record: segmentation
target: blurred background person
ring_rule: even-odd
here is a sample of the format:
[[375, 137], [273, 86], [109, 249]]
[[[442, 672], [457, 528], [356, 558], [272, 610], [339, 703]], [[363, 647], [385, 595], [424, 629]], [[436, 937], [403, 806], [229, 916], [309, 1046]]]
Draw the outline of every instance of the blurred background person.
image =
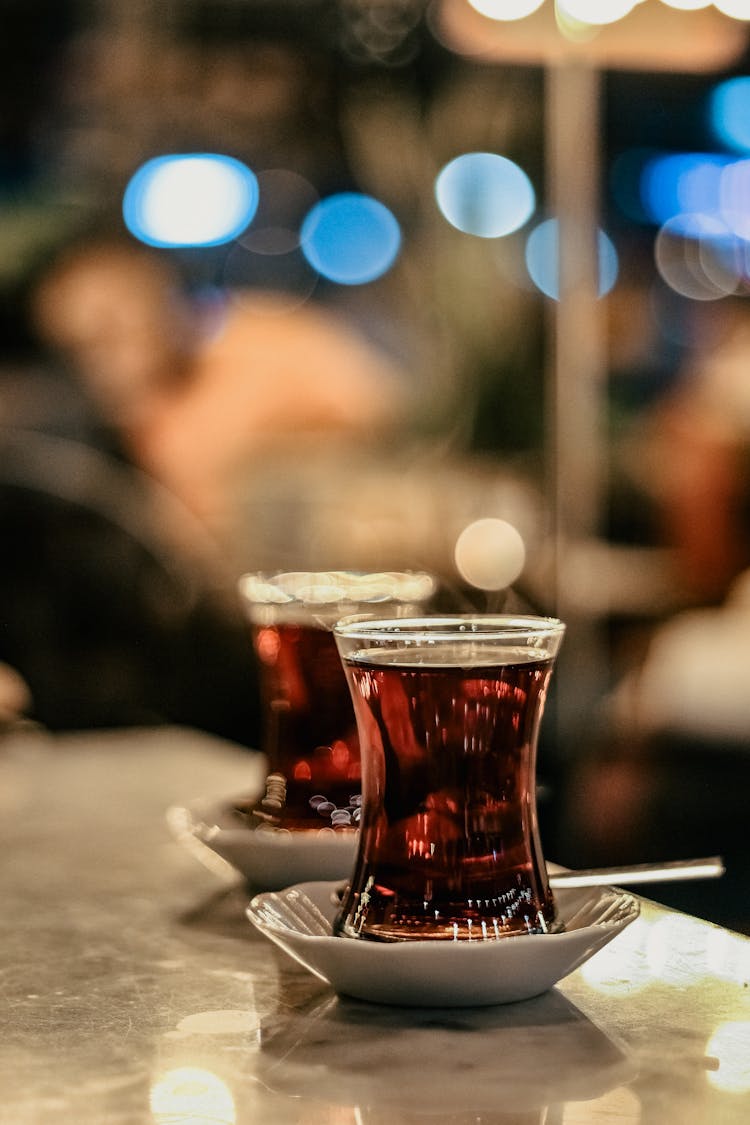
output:
[[639, 414], [619, 451], [625, 472], [640, 493], [642, 506], [649, 511], [661, 545], [672, 552], [675, 579], [685, 604], [720, 604], [737, 575], [750, 564], [750, 381], [747, 374], [750, 363], [750, 312], [743, 297], [726, 298], [702, 313], [695, 344], [661, 394]]
[[[253, 563], [253, 512], [239, 502], [242, 488], [255, 473], [266, 483], [273, 477], [287, 477], [290, 490], [301, 489], [320, 455], [360, 453], [407, 423], [407, 377], [340, 315], [313, 303], [298, 304], [281, 293], [234, 290], [206, 303], [189, 291], [176, 266], [163, 255], [123, 236], [80, 241], [55, 259], [39, 279], [31, 298], [33, 321], [39, 339], [79, 383], [99, 420], [104, 442], [166, 488], [205, 529], [223, 559], [228, 579]], [[301, 566], [305, 559], [289, 559], [282, 561]]]
[[[245, 625], [226, 577], [221, 556], [207, 532], [186, 506], [134, 462], [129, 438], [144, 425], [155, 404], [184, 377], [187, 330], [168, 340], [176, 312], [169, 310], [171, 273], [149, 255], [117, 249], [98, 279], [104, 307], [81, 303], [93, 316], [98, 329], [88, 336], [71, 303], [69, 324], [80, 346], [80, 368], [69, 355], [37, 349], [34, 367], [3, 379], [0, 401], [0, 573], [0, 658], [28, 684], [27, 716], [52, 729], [168, 723], [190, 724], [250, 746], [257, 745], [258, 716], [256, 672]], [[126, 298], [138, 291], [142, 309], [148, 309], [148, 325], [139, 322]], [[38, 294], [44, 287], [47, 271], [41, 270]]]
[[750, 312], [743, 297], [715, 303], [695, 317], [699, 326], [694, 347], [623, 433], [615, 454], [637, 511], [649, 514], [651, 542], [668, 553], [671, 590], [657, 614], [631, 628], [630, 651], [600, 706], [587, 751], [574, 765], [566, 780], [560, 829], [573, 864], [607, 864], [692, 855], [723, 854], [727, 874], [711, 887], [659, 888], [657, 898], [747, 932], [746, 886], [750, 859], [744, 814], [750, 766]]
[[26, 716], [53, 730], [174, 723], [194, 726], [251, 746], [257, 744], [257, 680], [244, 623], [216, 577], [217, 569], [180, 505], [134, 468], [84, 443], [37, 430], [0, 427], [0, 658], [25, 680], [30, 695]]
[[[123, 235], [78, 238], [42, 267], [29, 292], [31, 322], [49, 366], [60, 370], [46, 419], [37, 415], [33, 427], [3, 427], [3, 623], [0, 654], [30, 684], [33, 717], [53, 728], [170, 721], [202, 726], [251, 745], [257, 737], [255, 668], [235, 582], [243, 570], [268, 557], [263, 530], [254, 527], [253, 510], [235, 505], [236, 480], [261, 470], [267, 457], [287, 479], [287, 496], [296, 494], [317, 450], [366, 445], [400, 418], [405, 392], [394, 367], [339, 317], [310, 306], [292, 307], [273, 293], [230, 297], [206, 310], [191, 294], [173, 261]], [[56, 406], [69, 391], [81, 399], [71, 427]], [[272, 520], [282, 534], [288, 510], [275, 502]], [[304, 567], [304, 554], [284, 562]]]

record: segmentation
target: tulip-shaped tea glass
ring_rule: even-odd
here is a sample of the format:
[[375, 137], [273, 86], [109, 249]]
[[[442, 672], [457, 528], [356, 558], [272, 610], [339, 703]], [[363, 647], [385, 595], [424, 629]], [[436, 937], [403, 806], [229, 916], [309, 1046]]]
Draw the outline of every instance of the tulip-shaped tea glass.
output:
[[547, 691], [565, 625], [551, 618], [471, 615], [384, 620], [345, 619], [334, 630], [353, 700], [360, 740], [363, 798], [356, 866], [344, 895], [334, 931], [341, 936], [386, 941], [415, 939], [486, 940], [510, 935], [547, 932], [554, 922], [555, 910], [538, 833], [535, 782], [537, 740]]
[[423, 611], [436, 586], [429, 574], [406, 572], [363, 573], [347, 571], [246, 574], [240, 579], [240, 591], [249, 615], [255, 650], [259, 661], [263, 734], [261, 748], [270, 764], [265, 791], [250, 810], [251, 826], [287, 830], [340, 830], [356, 828], [360, 814], [361, 777], [358, 735], [351, 699], [332, 632], [335, 622], [345, 614], [403, 616]]

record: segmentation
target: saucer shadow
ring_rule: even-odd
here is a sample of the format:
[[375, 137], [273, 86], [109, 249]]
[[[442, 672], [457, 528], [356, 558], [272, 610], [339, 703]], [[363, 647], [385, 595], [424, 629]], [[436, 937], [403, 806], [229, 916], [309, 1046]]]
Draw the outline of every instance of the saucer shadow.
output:
[[555, 989], [536, 998], [515, 1004], [484, 1008], [402, 1009], [332, 996], [311, 1006], [306, 1013], [278, 1010], [261, 1024], [259, 1071], [264, 1082], [277, 1093], [354, 1107], [436, 1114], [537, 1111], [557, 1102], [591, 1100], [635, 1078], [636, 1069], [627, 1052]]

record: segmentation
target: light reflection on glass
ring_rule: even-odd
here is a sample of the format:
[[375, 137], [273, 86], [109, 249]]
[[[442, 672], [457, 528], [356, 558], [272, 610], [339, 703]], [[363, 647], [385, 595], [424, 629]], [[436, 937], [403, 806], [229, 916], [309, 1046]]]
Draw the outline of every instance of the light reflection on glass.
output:
[[435, 182], [435, 196], [439, 209], [448, 222], [462, 232], [484, 238], [499, 238], [517, 230], [526, 223], [534, 211], [536, 199], [534, 189], [528, 176], [516, 163], [501, 155], [489, 152], [473, 152], [459, 155], [443, 167]]
[[256, 212], [259, 195], [257, 181], [253, 172], [237, 159], [218, 154], [200, 153], [166, 155], [150, 159], [135, 172], [125, 190], [122, 207], [125, 224], [134, 236], [147, 244], [159, 247], [203, 247], [220, 245], [232, 240], [248, 226]]
[[729, 1021], [718, 1026], [706, 1045], [706, 1054], [708, 1058], [717, 1060], [719, 1066], [706, 1072], [707, 1081], [716, 1088], [731, 1094], [745, 1094], [750, 1092], [750, 1021]]
[[234, 1100], [226, 1083], [211, 1071], [202, 1068], [187, 1066], [167, 1071], [152, 1085], [150, 1093], [150, 1109], [156, 1125], [208, 1125], [236, 1125], [237, 1118]]
[[[525, 255], [528, 273], [537, 288], [547, 296], [554, 299], [559, 299], [560, 292], [559, 239], [559, 228], [557, 219], [547, 219], [532, 231], [527, 239]], [[613, 287], [617, 278], [619, 267], [618, 257], [614, 245], [605, 233], [599, 229], [597, 233], [598, 267], [598, 297], [605, 296]]]

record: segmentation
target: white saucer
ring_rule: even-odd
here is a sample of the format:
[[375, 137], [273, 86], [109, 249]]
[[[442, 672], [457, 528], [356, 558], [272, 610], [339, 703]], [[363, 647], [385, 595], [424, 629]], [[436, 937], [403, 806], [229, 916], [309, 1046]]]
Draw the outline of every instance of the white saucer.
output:
[[[249, 829], [235, 807], [249, 803], [246, 792], [241, 798], [218, 801], [198, 800], [185, 807], [174, 807], [168, 810], [167, 821], [175, 836], [213, 870], [217, 869], [217, 856], [242, 875], [257, 890], [275, 890], [306, 880], [340, 880], [348, 878], [353, 868], [358, 834], [354, 830], [322, 828], [318, 831], [291, 833]], [[208, 854], [200, 855], [204, 848], [209, 849]]]
[[247, 908], [248, 917], [255, 927], [341, 995], [385, 1004], [426, 1007], [484, 1006], [528, 999], [548, 990], [592, 956], [638, 916], [639, 904], [632, 895], [610, 888], [563, 890], [556, 892], [558, 919], [565, 931], [543, 935], [525, 935], [483, 942], [412, 941], [383, 943], [332, 936], [332, 925], [336, 912], [335, 883], [317, 881], [299, 884], [278, 892], [257, 894]]

